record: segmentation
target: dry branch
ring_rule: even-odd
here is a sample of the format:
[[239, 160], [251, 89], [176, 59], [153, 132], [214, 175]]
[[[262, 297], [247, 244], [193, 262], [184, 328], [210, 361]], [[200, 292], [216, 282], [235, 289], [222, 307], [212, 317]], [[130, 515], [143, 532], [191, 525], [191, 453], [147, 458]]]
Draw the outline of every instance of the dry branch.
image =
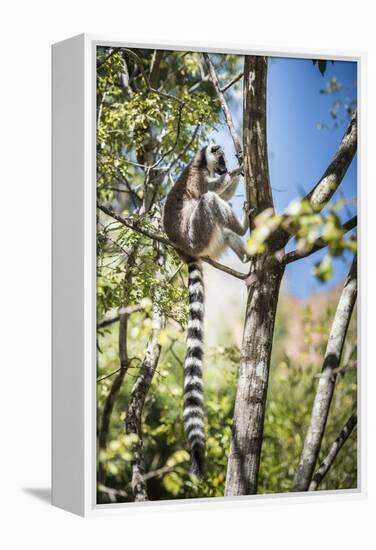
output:
[[339, 367], [348, 327], [356, 300], [357, 292], [357, 262], [355, 256], [342, 291], [330, 332], [321, 374], [319, 381], [313, 406], [310, 422], [305, 439], [303, 448], [293, 484], [293, 491], [307, 491], [309, 487], [320, 450], [336, 382], [337, 375], [336, 371]]
[[[157, 368], [161, 350], [161, 346], [159, 340], [159, 334], [164, 325], [165, 321], [158, 307], [159, 287], [157, 283], [154, 288], [154, 293], [152, 317], [152, 328], [151, 333], [137, 379], [132, 389], [126, 413], [125, 427], [127, 433], [136, 436], [137, 440], [132, 446], [132, 488], [133, 496], [135, 501], [144, 501], [148, 500], [145, 472], [144, 454], [142, 432], [142, 413], [146, 397], [148, 393], [155, 372]], [[158, 280], [161, 276], [159, 269], [163, 266], [165, 259], [164, 247], [158, 242], [154, 240], [154, 247], [156, 251], [156, 261], [157, 269], [155, 276]]]
[[[111, 209], [104, 205], [98, 204], [98, 208], [106, 214], [117, 220], [121, 224], [153, 240], [168, 246], [179, 252], [179, 250], [165, 237], [147, 228], [140, 226], [138, 222], [121, 216], [117, 214]], [[237, 278], [243, 280], [247, 277], [247, 274], [242, 273], [235, 270], [208, 258], [204, 257], [201, 260], [224, 272]]]
[[105, 318], [98, 322], [97, 326], [98, 330], [106, 327], [120, 320], [120, 314], [125, 313], [129, 315], [133, 313], [141, 311], [144, 307], [140, 304], [134, 304], [126, 307], [120, 308], [119, 313], [111, 317]]
[[319, 181], [305, 198], [310, 200], [312, 207], [316, 210], [320, 210], [325, 206], [339, 186], [351, 162], [355, 155], [357, 148], [357, 115], [356, 111], [353, 115], [340, 144], [332, 161]]
[[319, 485], [333, 464], [335, 459], [355, 427], [357, 423], [357, 415], [352, 415], [348, 420], [339, 435], [336, 439], [331, 445], [327, 455], [315, 473], [309, 486], [309, 491], [313, 491], [317, 489]]
[[209, 71], [210, 79], [213, 84], [219, 100], [224, 116], [232, 138], [236, 152], [236, 155], [240, 164], [242, 164], [243, 156], [242, 148], [240, 140], [233, 121], [232, 115], [223, 94], [223, 90], [221, 89], [217, 75], [214, 67], [212, 63], [208, 54], [204, 53], [203, 55], [205, 59]]
[[[107, 445], [109, 431], [111, 418], [114, 406], [125, 376], [130, 364], [127, 351], [127, 331], [129, 311], [126, 307], [122, 307], [119, 316], [119, 333], [118, 337], [119, 363], [120, 367], [115, 377], [112, 382], [109, 393], [104, 404], [98, 431], [98, 443], [100, 451], [106, 449]], [[135, 263], [137, 256], [137, 247], [129, 255], [124, 278], [124, 299], [127, 298], [132, 279], [132, 269]], [[98, 481], [105, 485], [105, 471], [101, 463], [99, 463], [98, 472]]]
[[241, 72], [235, 77], [227, 84], [220, 89], [221, 92], [223, 93], [229, 89], [231, 87], [243, 77], [243, 72]]
[[[328, 246], [328, 244], [323, 238], [318, 238], [314, 243], [311, 249], [305, 251], [295, 250], [288, 253], [284, 255], [283, 261], [287, 264], [304, 258]], [[343, 224], [343, 228], [345, 233], [353, 229], [357, 226], [357, 216], [355, 216]]]

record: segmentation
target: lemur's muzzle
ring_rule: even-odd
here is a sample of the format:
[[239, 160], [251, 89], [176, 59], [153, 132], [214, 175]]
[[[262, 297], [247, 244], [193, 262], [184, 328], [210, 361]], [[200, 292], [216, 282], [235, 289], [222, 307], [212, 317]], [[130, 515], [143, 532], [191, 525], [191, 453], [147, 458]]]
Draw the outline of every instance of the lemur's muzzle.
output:
[[227, 173], [227, 168], [224, 156], [220, 156], [218, 160], [218, 164], [216, 169], [216, 173], [220, 175]]

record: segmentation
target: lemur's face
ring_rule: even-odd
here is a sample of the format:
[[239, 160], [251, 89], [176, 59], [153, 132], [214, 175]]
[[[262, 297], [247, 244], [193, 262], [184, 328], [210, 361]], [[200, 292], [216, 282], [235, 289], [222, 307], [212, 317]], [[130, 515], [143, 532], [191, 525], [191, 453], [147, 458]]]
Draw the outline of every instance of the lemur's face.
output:
[[206, 156], [207, 166], [210, 173], [215, 173], [221, 175], [227, 173], [227, 168], [224, 154], [223, 150], [220, 145], [212, 144], [207, 147], [206, 152]]

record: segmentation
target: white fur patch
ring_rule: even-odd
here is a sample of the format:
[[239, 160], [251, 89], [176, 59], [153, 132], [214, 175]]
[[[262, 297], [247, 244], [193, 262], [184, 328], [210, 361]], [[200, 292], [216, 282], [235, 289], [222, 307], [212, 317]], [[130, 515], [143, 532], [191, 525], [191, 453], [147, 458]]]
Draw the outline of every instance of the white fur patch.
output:
[[225, 249], [226, 245], [224, 240], [222, 231], [219, 225], [216, 225], [212, 233], [210, 241], [208, 245], [205, 249], [200, 252], [199, 256], [203, 257], [207, 256], [214, 259], [221, 255]]
[[188, 338], [187, 341], [187, 347], [191, 349], [192, 348], [202, 348], [202, 343], [199, 339], [195, 338]]
[[187, 357], [185, 361], [185, 367], [188, 367], [186, 368], [193, 366], [201, 367], [202, 363], [203, 362], [199, 359], [195, 357]]
[[203, 311], [204, 309], [204, 307], [202, 303], [197, 301], [190, 304], [189, 305], [189, 310], [196, 311]]
[[193, 285], [189, 284], [189, 290], [190, 292], [203, 291], [204, 288], [202, 282], [197, 282]]
[[198, 269], [197, 269], [193, 270], [193, 271], [189, 273], [189, 277], [192, 278], [200, 278], [200, 279], [202, 278], [202, 274], [201, 273]]
[[202, 321], [198, 319], [190, 319], [188, 322], [188, 328], [201, 329], [202, 325]]
[[217, 160], [216, 156], [212, 153], [210, 149], [210, 144], [207, 148], [206, 146], [205, 155], [207, 167], [207, 168], [211, 176], [213, 176], [217, 164]]

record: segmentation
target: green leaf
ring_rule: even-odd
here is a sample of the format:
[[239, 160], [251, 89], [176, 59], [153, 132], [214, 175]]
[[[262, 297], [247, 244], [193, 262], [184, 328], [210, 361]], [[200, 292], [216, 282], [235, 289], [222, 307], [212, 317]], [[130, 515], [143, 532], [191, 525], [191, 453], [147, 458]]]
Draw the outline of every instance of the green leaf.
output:
[[328, 255], [326, 255], [321, 262], [317, 262], [314, 267], [313, 270], [314, 275], [322, 282], [327, 282], [332, 277], [333, 271], [333, 265], [331, 257]]

